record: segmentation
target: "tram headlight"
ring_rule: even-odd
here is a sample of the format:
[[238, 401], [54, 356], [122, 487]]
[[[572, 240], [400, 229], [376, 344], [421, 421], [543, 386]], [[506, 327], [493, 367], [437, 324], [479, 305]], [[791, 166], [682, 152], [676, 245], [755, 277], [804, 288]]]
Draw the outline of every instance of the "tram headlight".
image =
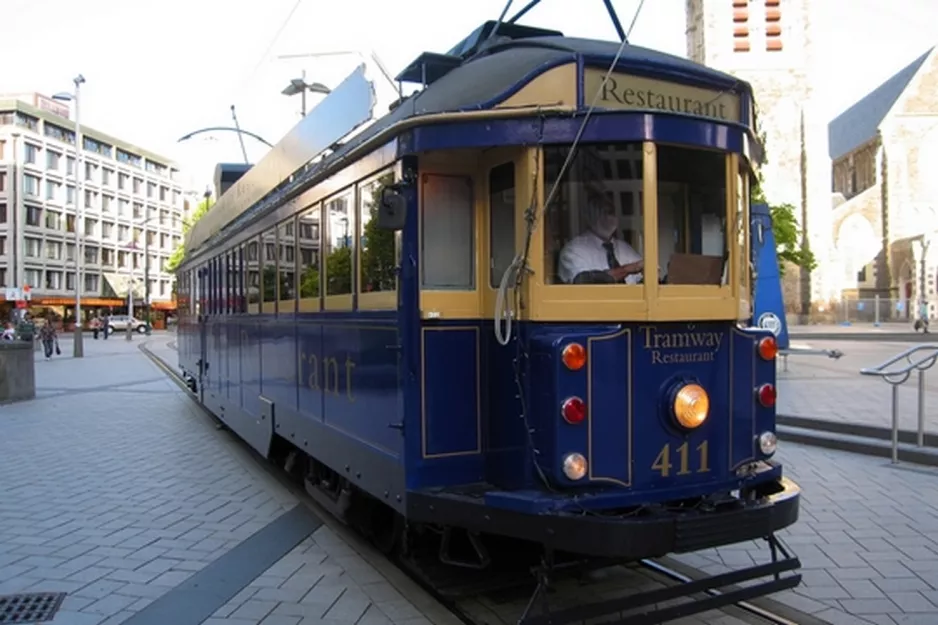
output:
[[702, 386], [695, 384], [686, 384], [678, 390], [674, 397], [672, 409], [676, 421], [683, 427], [689, 429], [695, 429], [705, 422], [709, 414], [709, 396]]
[[773, 455], [777, 448], [777, 437], [775, 433], [771, 431], [764, 431], [758, 438], [758, 442], [760, 450], [764, 455], [769, 456]]
[[588, 468], [588, 463], [585, 457], [581, 454], [575, 452], [566, 455], [563, 460], [562, 465], [563, 472], [567, 478], [574, 481], [579, 480], [586, 476]]

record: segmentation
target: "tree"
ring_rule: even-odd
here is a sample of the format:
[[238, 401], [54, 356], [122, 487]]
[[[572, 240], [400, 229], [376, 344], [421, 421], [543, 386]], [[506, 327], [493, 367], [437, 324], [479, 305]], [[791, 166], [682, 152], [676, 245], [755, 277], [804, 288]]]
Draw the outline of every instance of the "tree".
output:
[[[182, 229], [183, 240], [193, 225], [201, 219], [209, 210], [213, 204], [210, 198], [204, 198], [198, 205], [192, 213], [183, 220]], [[184, 244], [182, 240], [177, 246], [169, 257], [165, 265], [166, 272], [173, 273], [183, 261], [185, 253]]]
[[[789, 263], [809, 271], [815, 269], [817, 265], [814, 254], [804, 243], [802, 230], [799, 226], [796, 216], [796, 208], [792, 205], [787, 203], [776, 205], [771, 204], [766, 197], [762, 188], [763, 177], [761, 168], [756, 171], [751, 190], [751, 202], [759, 204], [767, 204], [769, 208], [776, 245], [776, 251], [779, 262], [779, 272], [781, 277], [785, 275], [785, 263]], [[764, 151], [766, 142], [765, 132], [758, 134]], [[763, 166], [768, 159], [763, 154]]]
[[379, 291], [393, 291], [396, 287], [396, 279], [397, 275], [396, 266], [396, 233], [391, 230], [377, 228], [377, 214], [383, 188], [393, 182], [393, 175], [389, 174], [380, 179], [373, 189], [368, 223], [362, 228], [363, 247], [361, 255], [362, 292]]

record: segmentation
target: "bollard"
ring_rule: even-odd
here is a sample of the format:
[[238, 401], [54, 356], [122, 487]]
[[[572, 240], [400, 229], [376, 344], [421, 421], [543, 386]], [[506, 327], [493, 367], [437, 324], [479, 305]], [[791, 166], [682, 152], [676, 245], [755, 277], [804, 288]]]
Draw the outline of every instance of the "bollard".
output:
[[879, 328], [880, 324], [880, 295], [876, 294], [875, 297], [875, 307], [874, 326]]
[[918, 372], [918, 413], [917, 436], [917, 447], [924, 447], [925, 414], [925, 371], [920, 369]]
[[892, 464], [898, 464], [898, 436], [899, 430], [898, 407], [899, 384], [892, 384]]

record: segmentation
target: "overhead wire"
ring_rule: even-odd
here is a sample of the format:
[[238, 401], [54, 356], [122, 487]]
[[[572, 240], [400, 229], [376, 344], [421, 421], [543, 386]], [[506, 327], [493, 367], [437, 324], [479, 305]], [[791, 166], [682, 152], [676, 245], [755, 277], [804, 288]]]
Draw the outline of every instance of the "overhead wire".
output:
[[[516, 256], [503, 275], [498, 288], [493, 318], [496, 341], [506, 347], [512, 340], [512, 321], [516, 310], [523, 310], [524, 304], [522, 294], [524, 278], [528, 274], [533, 273], [528, 264], [529, 253], [538, 215], [536, 200], [541, 164], [536, 160], [530, 203], [524, 215], [526, 225], [525, 242], [521, 254]], [[523, 374], [523, 363], [528, 357], [523, 342], [515, 335], [515, 355], [513, 360], [514, 380], [516, 387], [516, 398], [520, 404], [520, 418], [524, 427], [535, 473], [548, 491], [554, 490], [538, 459], [540, 452], [535, 443], [534, 431], [528, 420]], [[545, 216], [550, 200], [554, 196], [573, 157], [601, 93], [615, 69], [628, 43], [630, 36], [644, 5], [645, 0], [641, 0], [628, 30], [620, 44], [612, 61], [584, 116], [566, 159], [554, 182], [542, 208], [541, 217]], [[581, 511], [585, 514], [591, 513], [581, 506]], [[509, 288], [512, 292], [512, 298], [508, 297]]]
[[233, 99], [240, 97], [244, 90], [257, 74], [260, 69], [269, 57], [272, 51], [295, 14], [302, 4], [304, 0], [296, 0], [292, 7], [283, 20], [264, 51], [251, 71], [240, 83], [234, 93]]

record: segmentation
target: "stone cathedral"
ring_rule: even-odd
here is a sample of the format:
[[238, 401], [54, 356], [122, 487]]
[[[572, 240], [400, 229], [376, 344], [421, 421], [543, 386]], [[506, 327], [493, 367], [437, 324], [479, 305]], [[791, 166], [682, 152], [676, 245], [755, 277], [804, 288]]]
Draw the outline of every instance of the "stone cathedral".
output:
[[829, 319], [835, 310], [853, 306], [852, 319], [863, 320], [863, 311], [872, 319], [874, 305], [858, 306], [857, 301], [871, 303], [880, 296], [880, 319], [906, 320], [915, 315], [924, 301], [934, 319], [936, 312], [936, 267], [938, 260], [938, 48], [928, 50], [834, 119], [823, 119], [817, 111], [816, 41], [819, 35], [808, 7], [812, 0], [686, 0], [687, 54], [692, 60], [726, 71], [753, 84], [761, 130], [765, 133], [767, 161], [763, 169], [765, 195], [772, 204], [792, 203], [819, 266], [812, 272], [789, 270], [783, 287], [787, 310], [802, 322]]

